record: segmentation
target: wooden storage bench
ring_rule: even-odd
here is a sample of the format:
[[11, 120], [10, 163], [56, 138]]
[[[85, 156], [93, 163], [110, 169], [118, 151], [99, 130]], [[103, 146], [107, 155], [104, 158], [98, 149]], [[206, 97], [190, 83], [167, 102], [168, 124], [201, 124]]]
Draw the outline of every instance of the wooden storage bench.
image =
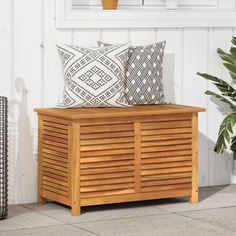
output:
[[125, 108], [94, 108], [60, 109], [53, 108], [37, 109], [39, 121], [39, 148], [38, 181], [39, 203], [44, 203], [46, 199], [54, 200], [72, 207], [72, 215], [79, 215], [81, 206], [165, 198], [189, 196], [192, 203], [198, 202], [198, 113], [204, 111], [203, 108], [175, 105], [149, 105]]

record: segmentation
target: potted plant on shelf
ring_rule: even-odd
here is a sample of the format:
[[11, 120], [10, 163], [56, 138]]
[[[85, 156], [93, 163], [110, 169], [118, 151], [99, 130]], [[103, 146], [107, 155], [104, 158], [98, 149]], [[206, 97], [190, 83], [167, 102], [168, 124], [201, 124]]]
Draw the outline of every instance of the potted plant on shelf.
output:
[[[217, 141], [215, 145], [214, 151], [218, 153], [223, 153], [227, 149], [228, 145], [234, 153], [234, 158], [236, 151], [236, 135], [233, 129], [236, 122], [236, 91], [233, 84], [232, 86], [224, 80], [208, 74], [204, 73], [203, 74], [198, 72], [197, 74], [202, 77], [208, 80], [212, 81], [219, 91], [219, 94], [212, 91], [206, 90], [205, 94], [213, 96], [222, 102], [229, 106], [231, 112], [228, 114], [226, 116], [222, 122], [218, 133], [218, 137]], [[233, 80], [233, 83], [236, 83], [236, 37], [233, 37], [232, 42], [233, 46], [231, 48], [229, 54], [220, 49], [217, 49], [217, 53], [223, 61], [223, 65], [227, 68]]]
[[118, 1], [119, 0], [102, 0], [102, 3], [103, 9], [108, 10], [117, 9]]

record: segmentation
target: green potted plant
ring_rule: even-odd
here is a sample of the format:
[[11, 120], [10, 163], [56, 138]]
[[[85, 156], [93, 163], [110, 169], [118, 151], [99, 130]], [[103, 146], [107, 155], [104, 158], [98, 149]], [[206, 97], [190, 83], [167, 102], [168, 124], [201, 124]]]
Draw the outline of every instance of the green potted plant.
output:
[[117, 9], [118, 1], [119, 0], [102, 0], [102, 3], [103, 9], [108, 10]]
[[[236, 91], [233, 84], [232, 86], [224, 80], [208, 74], [204, 73], [196, 73], [202, 77], [208, 80], [212, 81], [219, 91], [219, 94], [212, 91], [206, 90], [205, 94], [212, 96], [229, 106], [231, 112], [228, 114], [226, 116], [222, 122], [218, 134], [218, 138], [215, 145], [214, 151], [218, 153], [223, 153], [229, 146], [235, 155], [236, 151], [236, 135], [233, 130], [234, 126], [236, 123]], [[236, 83], [236, 37], [233, 37], [231, 41], [233, 45], [231, 48], [229, 54], [220, 49], [220, 48], [216, 50], [223, 62], [223, 64], [229, 72], [233, 80], [233, 83]]]

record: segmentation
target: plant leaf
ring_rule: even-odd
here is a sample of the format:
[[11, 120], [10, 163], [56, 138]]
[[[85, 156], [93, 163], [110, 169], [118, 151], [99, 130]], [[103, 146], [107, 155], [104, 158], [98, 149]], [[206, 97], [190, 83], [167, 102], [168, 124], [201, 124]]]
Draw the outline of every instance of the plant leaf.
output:
[[220, 90], [222, 95], [225, 96], [229, 97], [233, 102], [236, 102], [236, 91], [233, 87], [223, 80], [214, 76], [204, 73], [199, 73], [199, 72], [196, 74], [208, 80], [214, 81], [214, 85]]
[[217, 93], [207, 90], [205, 93], [205, 94], [210, 95], [215, 97], [221, 101], [229, 105], [232, 110], [236, 112], [236, 106], [231, 102], [229, 100], [222, 96], [217, 94]]
[[215, 146], [214, 151], [218, 153], [223, 153], [227, 147], [227, 144], [231, 144], [232, 138], [231, 140], [231, 136], [233, 133], [233, 128], [236, 123], [236, 112], [225, 117], [223, 121], [220, 126], [220, 128], [218, 134], [218, 138]]

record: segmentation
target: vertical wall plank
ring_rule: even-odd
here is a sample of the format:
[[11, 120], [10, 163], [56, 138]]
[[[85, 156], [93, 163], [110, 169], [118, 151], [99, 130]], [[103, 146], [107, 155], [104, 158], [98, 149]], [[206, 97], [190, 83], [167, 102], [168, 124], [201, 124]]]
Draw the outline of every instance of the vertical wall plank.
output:
[[[14, 84], [12, 85], [15, 92], [14, 104], [16, 117], [14, 117], [16, 124], [16, 139], [15, 174], [14, 178], [15, 180], [15, 202], [19, 202], [23, 203], [36, 201], [37, 189], [37, 179], [36, 175], [37, 171], [37, 165], [35, 148], [34, 143], [34, 138], [37, 134], [37, 117], [32, 108], [41, 106], [41, 99], [42, 95], [40, 91], [42, 71], [41, 58], [41, 1], [21, 0], [23, 1], [14, 1], [14, 65]], [[31, 10], [26, 11], [26, 7]]]
[[74, 30], [73, 35], [73, 44], [85, 47], [96, 47], [97, 45], [97, 41], [100, 40], [101, 30], [97, 29], [90, 29], [88, 30]]
[[235, 4], [236, 4], [235, 0], [219, 0], [219, 9], [223, 10], [224, 8], [224, 10], [227, 9], [231, 10], [235, 10]]
[[115, 43], [125, 43], [129, 41], [129, 30], [125, 29], [116, 29], [118, 30], [110, 29], [103, 29], [102, 32], [101, 36], [101, 40], [105, 42], [117, 44]]
[[[203, 107], [207, 107], [207, 99], [204, 93], [207, 89], [207, 82], [195, 75], [197, 71], [207, 71], [208, 53], [208, 33], [207, 29], [196, 29], [192, 30], [190, 29], [184, 31], [183, 38], [184, 45], [183, 46], [183, 82], [182, 86], [183, 96], [183, 103], [189, 105], [199, 106]], [[208, 155], [207, 151], [208, 149], [207, 126], [207, 113], [202, 113], [204, 114], [199, 114], [199, 164], [200, 168], [199, 179], [199, 186], [206, 186], [208, 183]]]
[[145, 45], [157, 42], [157, 29], [131, 29], [130, 32], [130, 40], [133, 46], [134, 45]]
[[[13, 54], [13, 29], [14, 29], [13, 25], [12, 16], [13, 16], [12, 11], [12, 2], [8, 0], [2, 0], [0, 3], [0, 43], [1, 41], [0, 48], [0, 63], [1, 67], [0, 72], [0, 96], [4, 96], [8, 97], [9, 103], [10, 105], [13, 98], [12, 81], [14, 71], [14, 67], [12, 66]], [[9, 126], [8, 132], [9, 136], [9, 151], [8, 156], [9, 154], [8, 165], [9, 163], [8, 174], [9, 178], [8, 187], [9, 204], [14, 204], [14, 181], [13, 183], [14, 175], [13, 171], [14, 169], [14, 134], [14, 124], [12, 118], [13, 114], [11, 111], [11, 104], [9, 107], [9, 122], [8, 126]]]
[[56, 45], [58, 43], [64, 43], [71, 44], [73, 43], [72, 36], [72, 30], [57, 30], [55, 27], [55, 0], [51, 1], [44, 1], [44, 77], [44, 106], [49, 107], [55, 107], [59, 102], [62, 96], [63, 86], [63, 78], [62, 69], [58, 55]]
[[182, 75], [181, 71], [182, 65], [182, 30], [180, 29], [159, 29], [157, 33], [157, 37], [158, 41], [161, 41], [166, 40], [166, 44], [164, 61], [163, 66], [163, 75], [164, 89], [166, 97], [169, 102], [176, 103], [181, 103], [181, 94], [182, 92], [181, 87]]
[[[209, 117], [208, 127], [209, 131], [208, 137], [209, 141], [209, 185], [217, 185], [226, 184], [230, 182], [232, 170], [232, 157], [228, 154], [221, 155], [214, 153], [213, 149], [218, 135], [219, 126], [225, 116], [222, 114], [222, 110], [226, 109], [224, 104], [222, 108], [222, 104], [217, 102], [215, 99], [209, 99], [209, 105], [208, 109]], [[216, 76], [220, 78], [225, 78], [230, 81], [229, 75], [226, 69], [223, 67], [222, 62], [219, 58], [216, 52], [217, 48], [221, 48], [224, 50], [228, 51], [231, 45], [230, 43], [232, 35], [232, 29], [211, 29], [209, 33], [209, 73]], [[213, 91], [218, 92], [218, 91], [212, 83], [209, 83], [209, 90]]]

